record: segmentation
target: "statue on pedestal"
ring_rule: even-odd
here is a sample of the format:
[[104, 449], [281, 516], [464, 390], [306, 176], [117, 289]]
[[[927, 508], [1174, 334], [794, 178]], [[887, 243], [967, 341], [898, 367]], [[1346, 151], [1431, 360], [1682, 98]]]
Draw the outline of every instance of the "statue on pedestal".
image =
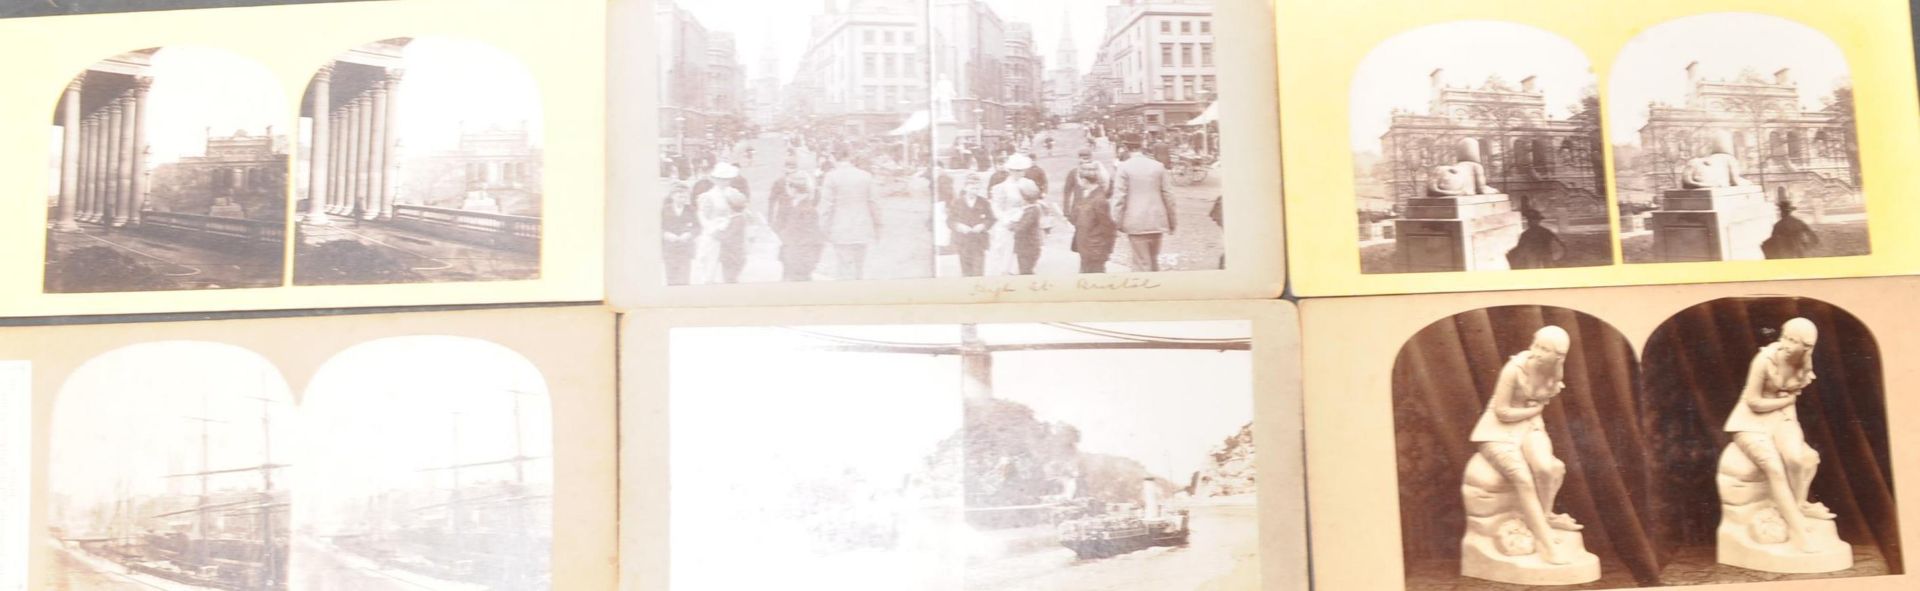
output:
[[1456, 145], [1456, 164], [1435, 166], [1430, 170], [1427, 195], [1431, 197], [1460, 196], [1482, 194], [1499, 194], [1499, 190], [1487, 185], [1487, 174], [1481, 160], [1478, 142], [1470, 138], [1462, 138]]
[[1564, 329], [1550, 325], [1537, 330], [1529, 350], [1514, 355], [1501, 370], [1492, 397], [1470, 437], [1479, 448], [1464, 472], [1462, 490], [1468, 525], [1462, 540], [1462, 575], [1517, 584], [1541, 585], [1585, 583], [1599, 578], [1598, 557], [1586, 551], [1580, 532], [1584, 527], [1568, 515], [1553, 512], [1555, 499], [1565, 479], [1565, 464], [1556, 458], [1541, 413], [1563, 388], [1564, 359], [1570, 348], [1570, 337]]
[[1828, 572], [1851, 567], [1851, 546], [1838, 538], [1832, 510], [1809, 498], [1811, 483], [1819, 463], [1819, 456], [1806, 442], [1796, 409], [1799, 396], [1814, 379], [1812, 351], [1817, 339], [1817, 327], [1805, 318], [1792, 318], [1782, 326], [1780, 339], [1762, 348], [1752, 360], [1740, 399], [1724, 426], [1733, 442], [1722, 451], [1715, 480], [1723, 509], [1718, 534], [1718, 559], [1722, 563], [1770, 572], [1801, 573]]
[[1714, 188], [1752, 185], [1751, 181], [1742, 176], [1742, 166], [1738, 158], [1733, 155], [1734, 149], [1733, 140], [1730, 134], [1723, 132], [1715, 135], [1713, 142], [1700, 157], [1688, 160], [1681, 181], [1682, 187], [1686, 189]]
[[957, 121], [953, 106], [956, 95], [956, 91], [952, 82], [943, 74], [934, 84], [932, 95], [932, 110], [933, 120], [937, 123], [949, 123]]

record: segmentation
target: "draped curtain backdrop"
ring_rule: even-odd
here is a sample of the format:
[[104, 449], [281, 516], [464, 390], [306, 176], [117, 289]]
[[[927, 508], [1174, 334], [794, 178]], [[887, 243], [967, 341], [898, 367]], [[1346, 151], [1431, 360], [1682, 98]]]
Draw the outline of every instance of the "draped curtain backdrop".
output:
[[1719, 453], [1731, 442], [1723, 424], [1737, 403], [1751, 361], [1760, 348], [1777, 339], [1782, 324], [1793, 317], [1806, 317], [1820, 329], [1813, 360], [1816, 379], [1798, 401], [1797, 413], [1809, 445], [1821, 455], [1811, 495], [1837, 513], [1839, 534], [1850, 544], [1877, 547], [1893, 573], [1903, 573], [1887, 436], [1887, 423], [1881, 377], [1881, 357], [1871, 332], [1857, 318], [1831, 305], [1804, 297], [1724, 298], [1692, 307], [1669, 319], [1654, 332], [1645, 349], [1643, 418], [1661, 468], [1654, 487], [1658, 494], [1654, 508], [1657, 549], [1664, 559], [1683, 546], [1715, 545], [1719, 506], [1715, 477]]
[[1637, 368], [1629, 342], [1614, 328], [1591, 316], [1562, 308], [1538, 306], [1503, 306], [1462, 313], [1429, 325], [1404, 344], [1395, 363], [1393, 382], [1403, 553], [1408, 563], [1442, 558], [1457, 560], [1465, 522], [1460, 486], [1466, 463], [1476, 451], [1469, 434], [1491, 395], [1498, 374], [1511, 355], [1529, 348], [1534, 332], [1545, 325], [1560, 326], [1571, 335], [1571, 348], [1565, 362], [1565, 389], [1543, 414], [1557, 457], [1567, 465], [1567, 478], [1556, 507], [1585, 525], [1586, 546], [1603, 560], [1603, 569], [1625, 568], [1642, 586], [1658, 582], [1659, 562], [1648, 526], [1651, 446], [1637, 419]]

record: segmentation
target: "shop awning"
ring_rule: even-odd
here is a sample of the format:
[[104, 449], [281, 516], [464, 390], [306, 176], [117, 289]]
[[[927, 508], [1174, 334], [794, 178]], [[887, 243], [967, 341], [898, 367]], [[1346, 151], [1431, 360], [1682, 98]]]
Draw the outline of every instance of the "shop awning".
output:
[[887, 135], [904, 135], [918, 132], [927, 129], [930, 119], [928, 110], [919, 110], [912, 113], [907, 120], [898, 127], [888, 133]]
[[1186, 122], [1185, 125], [1194, 126], [1205, 125], [1210, 123], [1214, 123], [1217, 119], [1217, 102], [1210, 104], [1202, 113]]

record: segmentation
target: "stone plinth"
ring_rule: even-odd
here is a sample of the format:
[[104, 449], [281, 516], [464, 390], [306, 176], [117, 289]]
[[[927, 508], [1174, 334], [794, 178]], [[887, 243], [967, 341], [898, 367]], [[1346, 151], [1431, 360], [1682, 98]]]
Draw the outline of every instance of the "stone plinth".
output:
[[1800, 551], [1787, 542], [1787, 524], [1770, 498], [1764, 474], [1736, 444], [1729, 444], [1721, 454], [1716, 482], [1722, 506], [1722, 515], [1717, 531], [1717, 559], [1720, 563], [1759, 571], [1800, 574], [1833, 572], [1852, 568], [1852, 547], [1838, 537], [1835, 522], [1827, 519], [1807, 518], [1807, 535], [1815, 550], [1811, 552]]
[[[1461, 572], [1463, 576], [1519, 585], [1574, 585], [1598, 580], [1601, 575], [1598, 557], [1585, 549], [1583, 535], [1574, 531], [1552, 530], [1553, 542], [1570, 561], [1566, 564], [1552, 564], [1545, 561], [1537, 551], [1539, 541], [1525, 525], [1516, 489], [1481, 455], [1475, 454], [1468, 464], [1463, 477], [1462, 494], [1467, 517], [1467, 526], [1461, 542]], [[1523, 494], [1537, 494], [1530, 489]]]
[[1652, 213], [1651, 223], [1657, 260], [1664, 262], [1739, 260], [1764, 260], [1761, 244], [1770, 236], [1777, 215], [1762, 186], [1743, 186], [1665, 191], [1661, 209]]
[[1439, 197], [1409, 199], [1404, 217], [1394, 221], [1395, 255], [1399, 270], [1406, 272], [1504, 270], [1508, 268], [1506, 254], [1515, 246], [1524, 227], [1521, 214], [1514, 210], [1508, 196], [1501, 194]]

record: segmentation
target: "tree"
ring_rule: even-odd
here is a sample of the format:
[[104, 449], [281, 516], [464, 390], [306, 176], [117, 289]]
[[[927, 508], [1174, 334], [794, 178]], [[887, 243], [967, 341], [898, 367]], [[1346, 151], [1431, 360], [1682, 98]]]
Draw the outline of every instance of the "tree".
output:
[[1851, 80], [1842, 78], [1825, 101], [1825, 110], [1836, 114], [1836, 122], [1839, 126], [1839, 135], [1840, 147], [1844, 150], [1849, 166], [1849, 181], [1857, 190], [1861, 185], [1858, 138]]

